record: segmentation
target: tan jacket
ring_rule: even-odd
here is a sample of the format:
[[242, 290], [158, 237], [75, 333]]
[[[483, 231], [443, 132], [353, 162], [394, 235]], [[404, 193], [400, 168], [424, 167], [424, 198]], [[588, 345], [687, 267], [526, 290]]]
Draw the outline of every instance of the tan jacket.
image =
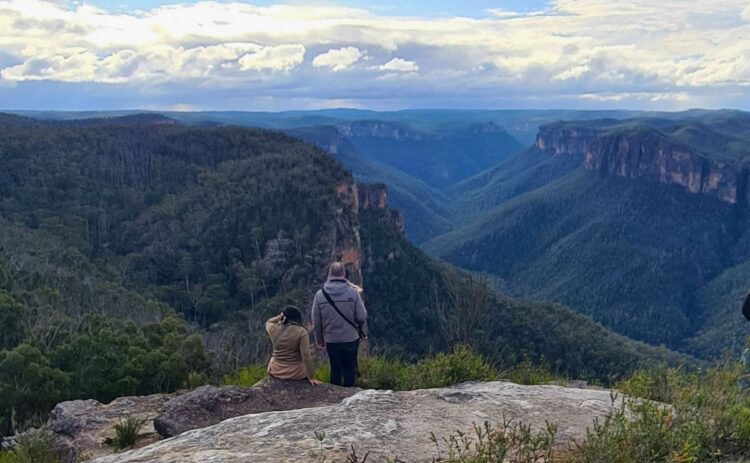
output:
[[271, 338], [273, 346], [273, 350], [272, 359], [282, 364], [291, 365], [300, 364], [304, 364], [309, 378], [314, 374], [314, 367], [310, 347], [308, 330], [298, 325], [281, 323], [282, 314], [268, 320], [265, 326], [268, 333]]

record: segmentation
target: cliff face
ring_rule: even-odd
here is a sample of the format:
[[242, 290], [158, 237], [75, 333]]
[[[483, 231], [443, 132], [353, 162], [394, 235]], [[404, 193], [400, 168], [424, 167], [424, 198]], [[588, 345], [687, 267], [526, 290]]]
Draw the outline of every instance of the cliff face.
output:
[[332, 259], [339, 260], [345, 263], [351, 281], [358, 285], [362, 285], [362, 256], [360, 232], [358, 223], [353, 219], [362, 211], [372, 209], [388, 210], [392, 228], [400, 233], [404, 233], [404, 219], [401, 210], [389, 210], [388, 205], [388, 194], [386, 186], [382, 184], [366, 184], [342, 183], [337, 188], [337, 194], [343, 203], [344, 207], [337, 211], [336, 225], [333, 229], [333, 252]]
[[383, 184], [358, 184], [359, 200], [359, 210], [378, 209], [387, 210], [389, 215], [391, 225], [393, 229], [399, 233], [404, 233], [404, 222], [403, 211], [396, 209], [389, 209], [388, 204], [388, 192], [387, 187]]
[[390, 138], [398, 140], [420, 140], [424, 139], [424, 135], [418, 132], [410, 130], [397, 124], [383, 121], [356, 121], [338, 125], [339, 131], [346, 137], [369, 137]]
[[689, 147], [675, 142], [654, 128], [642, 127], [602, 134], [595, 129], [548, 126], [541, 128], [535, 143], [536, 148], [556, 156], [571, 154], [583, 154], [583, 168], [602, 174], [634, 179], [641, 179], [680, 186], [691, 193], [712, 195], [727, 203], [750, 203], [750, 194], [746, 193], [747, 172], [721, 161], [709, 159], [704, 155]]

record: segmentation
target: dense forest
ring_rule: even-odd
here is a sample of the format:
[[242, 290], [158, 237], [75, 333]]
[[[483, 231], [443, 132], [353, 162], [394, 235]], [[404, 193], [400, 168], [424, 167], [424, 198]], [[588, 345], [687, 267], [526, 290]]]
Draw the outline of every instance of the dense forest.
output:
[[409, 360], [466, 343], [502, 366], [524, 359], [544, 360], [559, 373], [604, 380], [653, 361], [684, 362], [685, 357], [630, 341], [561, 306], [519, 302], [498, 296], [483, 279], [463, 274], [417, 250], [393, 224], [390, 212], [376, 207], [358, 210], [351, 196], [356, 189], [351, 175], [333, 157], [314, 147], [277, 132], [233, 127], [189, 127], [156, 115], [57, 123], [6, 116], [0, 118], [0, 338], [0, 423], [5, 433], [47, 413], [57, 401], [75, 398], [93, 398], [104, 401], [123, 395], [170, 391], [209, 382], [227, 372], [266, 358], [270, 347], [262, 328], [263, 321], [289, 302], [305, 308], [324, 277], [326, 266], [345, 245], [359, 250], [374, 351]]
[[728, 111], [704, 114], [678, 121], [652, 118], [621, 121], [561, 122], [542, 128], [539, 145], [453, 188], [455, 215], [464, 225], [425, 244], [426, 250], [468, 269], [490, 273], [502, 279], [502, 286], [512, 295], [560, 302], [579, 310], [620, 333], [657, 345], [662, 344], [705, 358], [719, 356], [725, 348], [736, 353], [743, 344], [748, 329], [737, 308], [749, 288], [748, 271], [748, 203], [746, 199], [747, 166], [750, 159], [750, 117], [744, 113]]

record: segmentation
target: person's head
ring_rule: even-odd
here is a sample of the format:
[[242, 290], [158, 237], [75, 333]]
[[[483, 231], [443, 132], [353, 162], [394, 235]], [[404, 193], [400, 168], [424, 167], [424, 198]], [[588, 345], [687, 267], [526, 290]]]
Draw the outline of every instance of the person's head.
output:
[[345, 278], [346, 271], [345, 266], [342, 262], [334, 262], [329, 266], [328, 278]]
[[302, 315], [299, 309], [293, 306], [288, 306], [283, 310], [284, 319], [283, 324], [289, 324], [291, 323], [301, 325], [302, 323]]

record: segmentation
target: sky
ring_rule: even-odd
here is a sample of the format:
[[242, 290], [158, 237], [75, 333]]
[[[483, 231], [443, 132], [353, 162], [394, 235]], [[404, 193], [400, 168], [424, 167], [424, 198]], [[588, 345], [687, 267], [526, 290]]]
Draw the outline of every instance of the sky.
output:
[[417, 108], [542, 108], [679, 110], [698, 107], [750, 109], [750, 0], [689, 1], [685, 0], [585, 0], [429, 1], [415, 0], [367, 2], [353, 0], [295, 1], [55, 0], [0, 0], [0, 109], [104, 110], [111, 109], [200, 110], [276, 110], [350, 107], [386, 110]]

